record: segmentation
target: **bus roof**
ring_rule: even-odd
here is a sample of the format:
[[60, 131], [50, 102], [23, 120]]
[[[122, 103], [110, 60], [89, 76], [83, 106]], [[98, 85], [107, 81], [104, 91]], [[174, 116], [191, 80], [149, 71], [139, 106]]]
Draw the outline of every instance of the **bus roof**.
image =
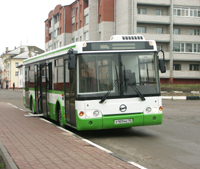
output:
[[24, 65], [52, 58], [60, 56], [68, 53], [68, 50], [71, 48], [79, 53], [87, 53], [102, 52], [126, 52], [135, 51], [133, 52], [140, 51], [155, 51], [157, 50], [156, 46], [156, 42], [153, 40], [145, 40], [143, 36], [141, 35], [112, 35], [110, 41], [94, 41], [76, 42], [66, 46], [47, 52], [25, 60], [23, 62]]

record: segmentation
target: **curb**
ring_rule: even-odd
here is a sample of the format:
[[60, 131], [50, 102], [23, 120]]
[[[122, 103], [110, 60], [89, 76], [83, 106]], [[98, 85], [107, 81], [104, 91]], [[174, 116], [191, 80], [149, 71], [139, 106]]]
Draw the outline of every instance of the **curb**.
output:
[[163, 100], [200, 100], [200, 96], [161, 96]]
[[0, 143], [0, 152], [5, 164], [6, 169], [18, 169], [18, 168], [9, 154], [1, 142]]

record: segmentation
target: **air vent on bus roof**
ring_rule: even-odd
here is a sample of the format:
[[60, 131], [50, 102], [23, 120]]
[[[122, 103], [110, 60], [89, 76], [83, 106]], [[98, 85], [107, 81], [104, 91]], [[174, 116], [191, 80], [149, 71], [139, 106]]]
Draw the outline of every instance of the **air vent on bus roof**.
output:
[[113, 41], [122, 41], [126, 40], [126, 41], [141, 40], [145, 40], [143, 36], [144, 35], [114, 35], [110, 37], [110, 40]]

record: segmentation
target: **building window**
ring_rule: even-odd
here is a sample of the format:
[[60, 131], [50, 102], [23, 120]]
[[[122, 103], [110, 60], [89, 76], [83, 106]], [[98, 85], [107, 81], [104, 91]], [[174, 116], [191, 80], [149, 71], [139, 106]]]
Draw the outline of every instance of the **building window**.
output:
[[194, 29], [196, 30], [190, 30], [189, 34], [190, 32], [190, 35], [200, 35], [200, 30], [198, 29]]
[[200, 69], [199, 70], [200, 65], [198, 64], [190, 64], [190, 71], [199, 71]]
[[193, 47], [192, 43], [186, 43], [186, 52], [192, 52], [192, 45]]
[[15, 71], [15, 76], [18, 76], [18, 71]]
[[138, 14], [143, 14], [143, 15], [147, 14], [146, 9], [144, 8], [138, 8], [137, 12], [138, 10]]
[[180, 34], [180, 29], [174, 29], [173, 33], [177, 35]]
[[78, 30], [78, 23], [76, 23], [76, 30]]
[[200, 9], [197, 8], [183, 7], [182, 8], [180, 7], [177, 8], [176, 6], [173, 10], [173, 15], [177, 16], [181, 16], [194, 17], [200, 17]]
[[156, 9], [156, 15], [163, 15], [163, 11], [164, 10]]
[[15, 62], [15, 66], [16, 68], [19, 64], [19, 62]]
[[87, 16], [84, 16], [84, 25], [87, 25], [89, 22], [89, 15], [85, 15]]
[[82, 3], [80, 6], [80, 13], [82, 13]]
[[84, 35], [84, 40], [87, 40], [85, 41], [89, 40], [89, 32], [85, 32]]
[[76, 16], [75, 15], [75, 8], [73, 8], [72, 11], [72, 17]]
[[75, 24], [73, 22], [72, 27], [72, 32], [76, 31], [75, 30]]
[[59, 14], [58, 14], [54, 16], [54, 23], [56, 24], [59, 20]]
[[137, 33], [146, 33], [146, 28], [144, 27], [137, 27]]
[[181, 64], [173, 64], [173, 70], [181, 70]]
[[163, 34], [163, 28], [156, 28], [156, 34]]
[[173, 46], [173, 51], [178, 52], [184, 52], [195, 53], [199, 53], [200, 51], [200, 42], [199, 44], [197, 43], [174, 43]]
[[76, 9], [76, 15], [78, 15], [78, 6]]

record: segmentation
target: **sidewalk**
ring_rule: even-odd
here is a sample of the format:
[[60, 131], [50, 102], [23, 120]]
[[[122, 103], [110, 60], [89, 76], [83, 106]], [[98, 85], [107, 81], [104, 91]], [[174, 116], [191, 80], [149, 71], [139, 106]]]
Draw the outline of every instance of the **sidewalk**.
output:
[[62, 130], [56, 126], [46, 122], [36, 117], [25, 117], [25, 112], [7, 103], [0, 102], [0, 152], [4, 154], [3, 157], [8, 159], [4, 159], [7, 168], [32, 169], [32, 168], [39, 169], [53, 168], [58, 169], [60, 168], [65, 169], [72, 168], [81, 169], [88, 168], [95, 169], [99, 168], [106, 169], [117, 169], [115, 168], [131, 169], [129, 168], [137, 169], [137, 167], [133, 166], [133, 162], [129, 163], [118, 158], [113, 155], [108, 151], [104, 151], [88, 143], [88, 141], [80, 138], [65, 130]]

